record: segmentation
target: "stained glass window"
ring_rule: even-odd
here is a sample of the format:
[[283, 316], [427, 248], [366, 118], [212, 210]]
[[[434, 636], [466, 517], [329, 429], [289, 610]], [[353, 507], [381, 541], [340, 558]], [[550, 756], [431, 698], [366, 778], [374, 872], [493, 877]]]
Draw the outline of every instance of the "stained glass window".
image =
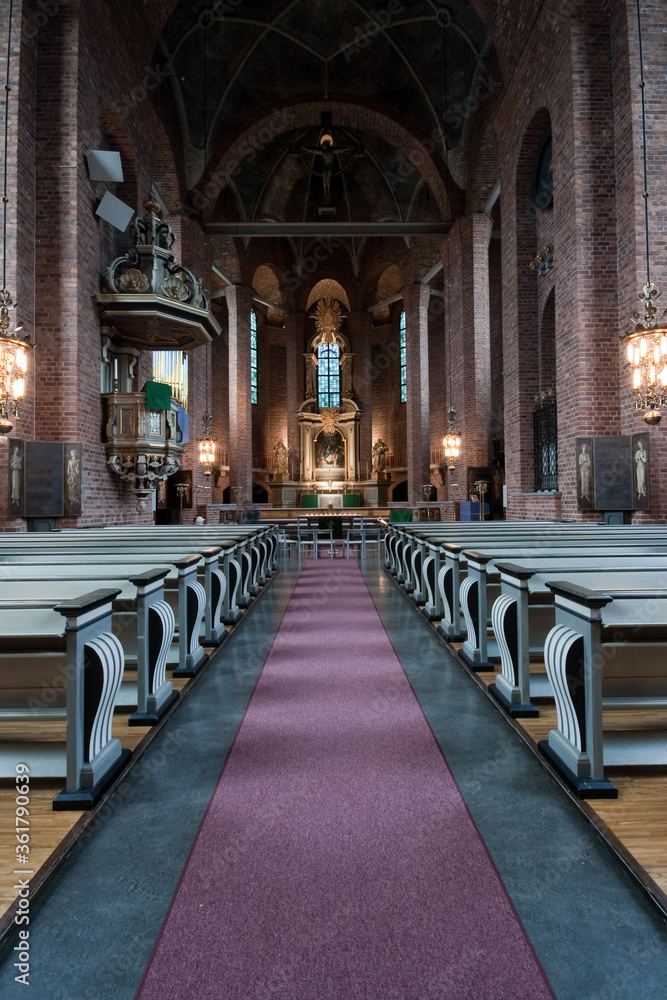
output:
[[336, 408], [340, 406], [340, 346], [336, 343], [320, 344], [318, 348], [318, 406], [323, 408], [332, 407]]
[[251, 356], [251, 404], [258, 404], [258, 378], [257, 355], [257, 324], [255, 311], [253, 309], [250, 314], [250, 334]]
[[406, 358], [407, 354], [406, 343], [406, 312], [402, 311], [400, 316], [399, 335], [400, 359], [400, 402], [407, 402], [407, 362]]

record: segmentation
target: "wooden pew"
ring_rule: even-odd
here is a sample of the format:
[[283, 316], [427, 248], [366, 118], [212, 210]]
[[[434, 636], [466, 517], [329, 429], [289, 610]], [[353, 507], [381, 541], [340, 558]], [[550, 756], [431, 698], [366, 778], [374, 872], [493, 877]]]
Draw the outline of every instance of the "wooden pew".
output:
[[[250, 565], [252, 584], [242, 587], [241, 593], [249, 592], [256, 593], [260, 585], [264, 584], [277, 568], [278, 530], [274, 525], [258, 526], [212, 526], [155, 526], [139, 529], [135, 527], [118, 526], [101, 529], [87, 529], [83, 532], [76, 529], [66, 529], [48, 536], [55, 540], [59, 538], [66, 542], [72, 538], [78, 543], [90, 537], [104, 546], [110, 539], [115, 541], [122, 540], [134, 541], [137, 537], [144, 542], [161, 542], [171, 545], [178, 544], [209, 547], [219, 545], [224, 541], [238, 540], [240, 547], [245, 541]], [[239, 548], [239, 555], [246, 550]], [[244, 565], [244, 577], [248, 574]]]
[[[9, 565], [54, 565], [78, 563], [91, 560], [110, 566], [117, 566], [129, 562], [136, 563], [143, 560], [152, 563], [159, 561], [175, 566], [176, 562], [197, 552], [201, 565], [201, 582], [206, 596], [205, 641], [210, 645], [217, 645], [224, 635], [224, 626], [220, 618], [228, 578], [217, 564], [221, 546], [204, 548], [202, 544], [177, 546], [163, 542], [153, 542], [137, 539], [134, 543], [124, 540], [109, 542], [103, 546], [90, 537], [80, 541], [58, 541], [44, 544], [39, 553], [34, 546], [13, 545], [0, 547], [0, 573], [4, 573]], [[244, 598], [247, 605], [251, 600], [250, 589], [252, 585], [252, 562], [248, 554], [245, 564], [245, 577], [238, 559], [234, 560], [234, 586], [246, 585], [249, 589]], [[167, 591], [176, 588], [177, 573], [175, 568], [170, 573], [166, 585]], [[233, 544], [234, 553], [246, 543], [242, 540]]]
[[64, 552], [70, 549], [94, 549], [105, 553], [112, 550], [151, 551], [201, 551], [232, 539], [238, 543], [237, 560], [243, 570], [238, 602], [245, 607], [276, 569], [277, 537], [275, 528], [232, 528], [170, 527], [87, 529], [83, 531], [72, 529], [40, 536], [21, 534], [0, 538], [0, 557], [8, 556], [17, 551], [22, 554], [50, 552]]
[[[136, 709], [128, 719], [129, 725], [152, 725], [157, 723], [178, 699], [178, 694], [166, 678], [167, 655], [173, 639], [175, 624], [173, 609], [164, 601], [163, 584], [168, 568], [156, 567], [127, 580], [112, 581], [120, 587], [119, 595], [113, 600], [112, 630], [123, 646], [125, 664], [136, 662], [137, 682], [129, 682], [124, 678], [115, 705], [132, 706]], [[82, 581], [67, 581], [59, 580], [14, 581], [0, 584], [0, 610], [21, 612], [49, 608], [75, 598], [81, 593]], [[24, 614], [25, 621], [29, 626], [29, 616]], [[3, 670], [6, 675], [7, 670], [3, 662]], [[84, 581], [88, 587], [92, 581]]]
[[[500, 577], [495, 564], [506, 559], [510, 553], [502, 546], [498, 551], [483, 553], [468, 551], [464, 553], [467, 563], [467, 576], [461, 583], [459, 593], [460, 602], [467, 628], [466, 637], [460, 654], [466, 663], [476, 670], [493, 669], [489, 657], [489, 642], [487, 633], [489, 625], [489, 607], [500, 594]], [[645, 548], [631, 545], [606, 543], [601, 546], [555, 547], [548, 554], [531, 556], [528, 564], [535, 568], [557, 562], [563, 573], [581, 568], [583, 559], [591, 559], [599, 570], [608, 569], [612, 571], [624, 565], [635, 567], [640, 563], [644, 566], [664, 570], [667, 565], [667, 552], [655, 555], [655, 547]], [[492, 655], [499, 659], [499, 651], [494, 641]], [[489, 566], [493, 567], [494, 573], [489, 575]], [[527, 562], [524, 554], [521, 562]]]
[[[467, 624], [461, 613], [461, 586], [468, 573], [467, 552], [458, 545], [447, 544], [438, 545], [438, 537], [430, 537], [427, 541], [427, 555], [424, 565], [424, 575], [426, 595], [425, 611], [431, 619], [440, 619], [439, 630], [448, 641], [457, 642], [466, 639]], [[561, 557], [570, 554], [580, 559], [584, 544], [593, 553], [601, 550], [618, 552], [624, 555], [646, 551], [646, 546], [640, 543], [632, 544], [625, 539], [620, 539], [614, 544], [613, 538], [609, 540], [605, 536], [592, 538], [587, 542], [580, 538], [573, 540], [571, 534], [550, 540], [545, 558]], [[545, 550], [544, 539], [515, 538], [489, 547], [491, 560], [513, 560], [538, 557]], [[499, 587], [499, 575], [495, 571], [487, 584], [487, 604], [498, 595], [490, 587]], [[651, 555], [662, 550], [667, 556], [667, 541], [652, 541], [648, 547]], [[489, 661], [482, 650], [477, 656], [472, 656], [473, 662], [485, 663]], [[476, 591], [471, 592], [468, 584], [465, 596], [468, 605]], [[478, 605], [478, 612], [471, 611], [470, 615], [474, 620], [485, 611]], [[476, 569], [478, 579], [481, 572], [478, 565]]]
[[[423, 566], [430, 540], [441, 539], [442, 544], [458, 545], [460, 550], [487, 551], [491, 546], [506, 545], [534, 548], [565, 544], [598, 544], [607, 539], [615, 545], [628, 544], [667, 544], [667, 529], [663, 526], [564, 525], [516, 522], [496, 522], [498, 527], [479, 525], [434, 525], [427, 529], [419, 526], [393, 526], [394, 541], [389, 549], [388, 568], [407, 592], [413, 594], [417, 603], [426, 603], [427, 597]], [[519, 558], [522, 553], [518, 550], [514, 557]]]
[[614, 568], [564, 564], [554, 560], [526, 562], [520, 564], [496, 563], [501, 579], [501, 593], [493, 605], [491, 615], [493, 630], [499, 648], [502, 670], [496, 682], [488, 688], [506, 711], [514, 717], [533, 716], [540, 714], [533, 698], [553, 698], [553, 691], [546, 675], [530, 673], [530, 659], [543, 658], [546, 636], [555, 623], [554, 599], [547, 582], [566, 574], [569, 582], [595, 590], [605, 590], [609, 588], [638, 589], [647, 586], [657, 589], [667, 588], [667, 556], [662, 565], [649, 569], [646, 564], [630, 565], [620, 561]]
[[[22, 613], [16, 610], [0, 611], [0, 633], [4, 658], [11, 655], [17, 668], [9, 677], [3, 670], [0, 680], [2, 704], [0, 717], [15, 718], [39, 708], [45, 693], [40, 668], [54, 697], [58, 694], [53, 681], [54, 676], [61, 676], [67, 715], [67, 735], [65, 744], [5, 740], [0, 743], [0, 776], [13, 778], [17, 761], [29, 764], [31, 777], [66, 777], [65, 789], [54, 800], [53, 809], [91, 809], [125, 767], [131, 755], [112, 735], [111, 724], [114, 703], [123, 674], [123, 649], [118, 639], [111, 631], [112, 602], [121, 591], [106, 589], [83, 594], [78, 600], [61, 603], [51, 608], [28, 611], [28, 621], [21, 621]], [[27, 682], [35, 686], [20, 687]]]
[[[166, 576], [177, 576], [180, 629], [178, 656], [180, 669], [174, 672], [190, 675], [208, 659], [199, 642], [199, 624], [202, 615], [201, 586], [195, 581], [200, 554], [187, 555], [183, 558], [173, 551], [175, 544], [191, 545], [185, 535], [159, 537], [150, 535], [149, 552], [139, 552], [139, 543], [147, 544], [144, 530], [121, 538], [104, 537], [104, 547], [90, 534], [82, 545], [80, 533], [54, 543], [53, 536], [14, 536], [1, 539], [3, 564], [0, 573], [14, 581], [20, 576], [31, 592], [19, 594], [20, 582], [0, 584], [0, 616], [6, 622], [5, 644], [16, 669], [2, 668], [0, 684], [11, 685], [17, 668], [30, 666], [21, 673], [30, 688], [37, 677], [38, 687], [29, 705], [11, 704], [11, 689], [3, 707], [0, 695], [0, 716], [16, 721], [32, 717], [35, 711], [48, 718], [58, 717], [65, 705], [45, 704], [40, 669], [52, 675], [45, 685], [56, 700], [54, 667], [64, 658], [57, 628], [45, 629], [40, 641], [55, 647], [47, 653], [41, 649], [36, 656], [31, 654], [35, 616], [59, 618], [54, 610], [102, 580], [118, 582], [114, 601], [116, 629], [128, 645], [128, 618], [133, 620], [134, 651], [137, 657], [136, 713], [131, 717], [137, 725], [158, 720], [178, 696], [165, 676], [167, 650], [174, 628], [174, 615], [168, 603], [159, 600]], [[227, 534], [223, 554], [229, 576], [237, 575], [236, 587], [224, 587], [226, 577], [216, 569], [221, 548], [203, 549], [200, 532], [192, 548], [203, 550], [204, 574], [223, 581], [219, 591], [218, 612], [225, 602], [233, 621], [241, 614], [234, 598], [244, 584], [255, 593], [273, 571], [275, 530], [254, 530]], [[94, 796], [75, 788], [74, 800], [78, 809], [102, 793], [100, 759], [94, 757]], [[44, 753], [46, 746], [37, 744], [32, 748], [48, 773], [55, 770], [58, 753]], [[174, 567], [155, 569], [155, 561], [167, 555]], [[121, 687], [106, 699], [111, 714]], [[67, 699], [68, 728], [70, 732], [71, 705]], [[66, 808], [64, 796], [60, 796], [56, 808]], [[104, 752], [110, 761], [114, 753], [107, 748]], [[68, 777], [68, 796], [74, 787]], [[121, 648], [121, 670], [125, 659]]]
[[[100, 568], [100, 558], [92, 552], [87, 555], [79, 554], [76, 559], [69, 557], [65, 565], [60, 560], [42, 561], [36, 557], [26, 556], [22, 562], [17, 556], [11, 564], [3, 563], [0, 567], [0, 580], [6, 580], [42, 582], [49, 580], [56, 581], [78, 581], [87, 584], [128, 581], [155, 565], [156, 555], [143, 557], [139, 553], [133, 562], [127, 557], [106, 560]], [[175, 600], [178, 629], [178, 663], [173, 676], [191, 677], [209, 660], [200, 642], [200, 628], [204, 613], [206, 597], [204, 589], [197, 579], [197, 570], [200, 558], [197, 554], [173, 560], [166, 577], [176, 574], [177, 590], [165, 593], [166, 600]]]
[[387, 534], [387, 567], [410, 593], [418, 585], [419, 573], [413, 573], [413, 557], [426, 538], [441, 538], [442, 543], [457, 544], [463, 549], [484, 550], [489, 544], [506, 543], [520, 539], [541, 539], [546, 543], [546, 539], [569, 538], [581, 541], [589, 540], [593, 541], [608, 537], [617, 542], [631, 538], [634, 542], [663, 541], [667, 540], [667, 531], [664, 526], [622, 526], [557, 524], [538, 522], [493, 522], [488, 524], [447, 524], [423, 526], [419, 525], [392, 525]]
[[667, 729], [615, 731], [604, 731], [603, 709], [644, 708], [667, 708], [667, 590], [594, 591], [565, 581], [553, 581], [548, 585], [555, 595], [556, 623], [545, 642], [545, 664], [555, 694], [559, 728], [550, 731], [548, 740], [538, 743], [539, 749], [579, 797], [617, 797], [617, 789], [605, 775], [605, 767], [654, 766], [667, 764]]

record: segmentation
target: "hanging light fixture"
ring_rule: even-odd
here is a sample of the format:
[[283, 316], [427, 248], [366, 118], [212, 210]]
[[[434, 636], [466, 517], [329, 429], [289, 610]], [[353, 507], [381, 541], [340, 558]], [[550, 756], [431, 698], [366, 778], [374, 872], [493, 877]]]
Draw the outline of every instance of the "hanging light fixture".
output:
[[[204, 426], [204, 438], [198, 439], [199, 447], [199, 460], [205, 476], [210, 476], [215, 465], [216, 453], [216, 441], [211, 437], [213, 417], [210, 412], [210, 401], [209, 397], [210, 383], [210, 354], [211, 346], [209, 342], [206, 346], [206, 396], [207, 410], [202, 418]], [[203, 55], [204, 93], [204, 158], [203, 173], [205, 176], [208, 166], [208, 73], [207, 68], [208, 32], [208, 23], [204, 23], [204, 51]], [[211, 272], [208, 266], [208, 239], [206, 245], [206, 258], [207, 274]]]
[[8, 146], [10, 77], [11, 31], [13, 0], [9, 6], [8, 41], [6, 63], [4, 149], [3, 194], [3, 245], [2, 288], [0, 288], [0, 435], [7, 435], [14, 426], [11, 416], [19, 420], [19, 403], [25, 392], [25, 377], [27, 370], [27, 356], [28, 340], [18, 337], [24, 325], [16, 322], [13, 331], [9, 313], [15, 306], [6, 285], [7, 231], [8, 179]]
[[[447, 412], [448, 418], [447, 432], [443, 440], [444, 452], [448, 467], [450, 472], [454, 472], [456, 465], [456, 461], [460, 454], [461, 438], [456, 427], [455, 421], [456, 413], [454, 407], [450, 405]], [[450, 393], [451, 391], [451, 381], [450, 383]]]
[[215, 464], [216, 441], [211, 437], [212, 421], [212, 416], [207, 412], [203, 417], [205, 432], [204, 438], [198, 439], [199, 447], [199, 460], [204, 472], [206, 476], [210, 475]]
[[643, 306], [643, 312], [633, 312], [634, 328], [623, 336], [627, 352], [627, 367], [632, 373], [636, 410], [644, 410], [644, 421], [650, 425], [657, 425], [661, 419], [660, 407], [667, 405], [667, 324], [664, 320], [667, 310], [659, 320], [657, 304], [660, 293], [651, 280], [650, 263], [649, 218], [648, 206], [649, 196], [648, 183], [645, 93], [646, 86], [644, 78], [640, 0], [637, 0], [637, 9], [642, 117], [644, 186], [643, 196], [644, 200], [647, 280], [638, 297]]

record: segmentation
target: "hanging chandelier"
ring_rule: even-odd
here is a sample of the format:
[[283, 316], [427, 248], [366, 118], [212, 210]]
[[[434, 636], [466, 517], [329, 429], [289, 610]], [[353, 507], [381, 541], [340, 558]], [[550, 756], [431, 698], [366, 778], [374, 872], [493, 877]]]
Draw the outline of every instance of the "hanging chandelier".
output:
[[9, 313], [15, 306], [6, 285], [8, 178], [8, 144], [10, 79], [11, 27], [13, 2], [10, 2], [9, 11], [8, 42], [6, 62], [4, 142], [3, 203], [3, 245], [2, 288], [0, 288], [0, 435], [7, 435], [14, 426], [11, 416], [19, 420], [19, 401], [23, 398], [25, 391], [25, 377], [27, 370], [27, 359], [26, 348], [30, 346], [27, 340], [18, 336], [23, 326], [22, 322], [15, 324], [14, 330], [10, 331], [11, 323]]
[[[213, 416], [210, 412], [209, 391], [211, 383], [210, 364], [210, 342], [206, 347], [206, 383], [205, 390], [207, 405], [207, 409], [202, 418], [204, 426], [204, 438], [198, 439], [199, 447], [199, 461], [205, 476], [211, 476], [215, 462], [216, 441], [211, 437]], [[208, 123], [208, 24], [204, 24], [203, 39], [204, 101], [204, 175], [208, 167], [208, 142], [209, 138]], [[207, 240], [205, 245], [206, 255], [206, 273], [211, 274], [208, 259], [208, 251], [209, 245]]]
[[461, 437], [456, 427], [455, 422], [456, 412], [454, 408], [450, 405], [447, 412], [448, 418], [447, 432], [443, 440], [445, 458], [450, 472], [454, 472], [457, 460], [460, 454]]
[[646, 86], [644, 81], [640, 2], [637, 0], [637, 9], [642, 117], [644, 186], [643, 196], [644, 202], [647, 280], [638, 297], [643, 306], [643, 315], [640, 311], [633, 312], [634, 328], [623, 336], [627, 352], [627, 368], [632, 372], [635, 410], [644, 410], [644, 421], [650, 425], [657, 425], [661, 419], [660, 408], [667, 403], [667, 325], [664, 320], [667, 311], [658, 319], [657, 301], [661, 293], [651, 280], [650, 267], [649, 216], [648, 207], [649, 196], [648, 183], [645, 95]]
[[205, 475], [207, 476], [211, 475], [215, 462], [216, 441], [211, 437], [212, 421], [212, 417], [208, 412], [202, 418], [204, 423], [205, 435], [203, 439], [198, 439], [199, 447], [199, 460]]
[[22, 328], [22, 324], [17, 324], [13, 336], [9, 331], [10, 325], [9, 310], [13, 308], [12, 300], [7, 289], [3, 287], [0, 291], [0, 434], [6, 435], [14, 428], [10, 415], [19, 420], [19, 401], [23, 398], [25, 390], [25, 376], [27, 368], [26, 342], [16, 336]]

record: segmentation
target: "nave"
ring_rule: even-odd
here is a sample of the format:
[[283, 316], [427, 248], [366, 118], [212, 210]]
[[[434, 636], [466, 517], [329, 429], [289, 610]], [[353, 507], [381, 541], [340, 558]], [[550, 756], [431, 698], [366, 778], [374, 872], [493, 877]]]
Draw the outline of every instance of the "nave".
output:
[[[604, 998], [662, 997], [667, 963], [663, 922], [478, 689], [404, 600], [374, 557], [367, 559], [364, 577], [383, 623], [553, 989], [558, 998]], [[134, 998], [199, 826], [295, 586], [299, 567], [294, 561], [285, 565], [241, 629], [237, 631], [124, 783], [122, 808], [114, 809], [113, 797], [88, 836], [62, 868], [32, 912], [31, 934], [33, 991], [39, 998]], [[3, 997], [15, 995], [11, 955], [4, 954], [0, 980]], [[332, 594], [312, 593], [313, 607], [324, 617]], [[484, 951], [489, 926], [484, 921], [472, 946]], [[527, 996], [524, 983], [517, 982], [513, 997]], [[340, 653], [352, 658], [353, 648]]]

